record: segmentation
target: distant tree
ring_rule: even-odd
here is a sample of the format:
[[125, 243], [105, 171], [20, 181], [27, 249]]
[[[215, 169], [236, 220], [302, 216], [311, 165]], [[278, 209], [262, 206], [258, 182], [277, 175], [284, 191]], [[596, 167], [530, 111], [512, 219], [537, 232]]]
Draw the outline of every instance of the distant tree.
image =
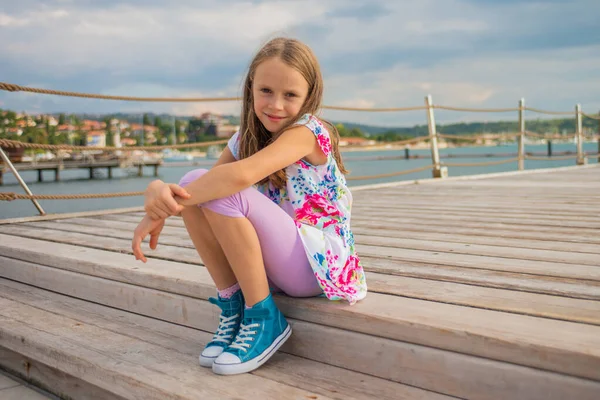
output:
[[214, 123], [210, 123], [206, 129], [205, 135], [207, 136], [211, 136], [216, 137], [217, 133], [217, 128], [215, 124]]
[[145, 113], [143, 115], [143, 125], [146, 125], [151, 126], [152, 124], [151, 119], [149, 114]]
[[64, 125], [66, 121], [66, 117], [64, 113], [61, 113], [59, 116], [58, 124], [60, 125]]
[[157, 115], [154, 119], [154, 126], [158, 128], [161, 128], [162, 124], [161, 118], [158, 116]]

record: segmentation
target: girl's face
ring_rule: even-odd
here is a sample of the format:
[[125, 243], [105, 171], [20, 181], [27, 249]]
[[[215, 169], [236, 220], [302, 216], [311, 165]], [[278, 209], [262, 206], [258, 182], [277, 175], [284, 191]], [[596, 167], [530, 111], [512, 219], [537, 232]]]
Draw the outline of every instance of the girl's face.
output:
[[289, 66], [275, 56], [258, 65], [254, 75], [252, 88], [255, 113], [261, 122], [269, 132], [275, 133], [291, 119], [297, 116], [308, 94], [308, 83], [299, 71]]

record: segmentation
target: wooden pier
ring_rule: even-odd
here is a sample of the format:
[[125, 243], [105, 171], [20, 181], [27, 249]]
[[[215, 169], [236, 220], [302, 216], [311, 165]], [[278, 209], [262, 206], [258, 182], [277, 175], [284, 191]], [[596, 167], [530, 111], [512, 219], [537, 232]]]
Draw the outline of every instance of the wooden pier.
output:
[[246, 398], [251, 399], [485, 399], [595, 400], [600, 399], [600, 167], [596, 165], [478, 177], [423, 181], [355, 190], [352, 224], [370, 291], [366, 299], [353, 306], [317, 298], [299, 300], [277, 295], [276, 300], [292, 324], [293, 336], [273, 359], [251, 374], [221, 377], [198, 365], [197, 357], [217, 325], [218, 310], [206, 300], [216, 291], [179, 218], [168, 219], [155, 252], [146, 248], [147, 264], [135, 261], [131, 253], [132, 232], [143, 214], [141, 209], [27, 218], [0, 222], [0, 367], [60, 396], [75, 398], [156, 399]]
[[[67, 161], [39, 162], [35, 164], [24, 164], [18, 163], [14, 165], [17, 171], [38, 171], [38, 182], [43, 182], [42, 172], [48, 170], [54, 171], [55, 181], [60, 181], [60, 171], [67, 169], [89, 169], [89, 179], [94, 179], [94, 172], [99, 169], [106, 169], [108, 173], [108, 178], [112, 179], [112, 169], [121, 168], [123, 164], [123, 160], [115, 159], [106, 161]], [[162, 160], [152, 160], [142, 162], [136, 161], [129, 163], [128, 167], [137, 168], [137, 176], [143, 176], [143, 167], [152, 167], [154, 176], [158, 176], [158, 168], [162, 164]], [[4, 171], [3, 166], [0, 162], [0, 185], [3, 185], [3, 177]]]

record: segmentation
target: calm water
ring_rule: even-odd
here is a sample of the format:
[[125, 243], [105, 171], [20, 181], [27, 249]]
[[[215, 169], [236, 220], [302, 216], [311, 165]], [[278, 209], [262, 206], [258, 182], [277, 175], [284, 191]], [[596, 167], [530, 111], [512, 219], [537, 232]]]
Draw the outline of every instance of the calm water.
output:
[[[46, 182], [37, 183], [37, 171], [25, 171], [21, 175], [34, 194], [67, 194], [100, 193], [131, 191], [143, 191], [149, 182], [156, 178], [152, 177], [153, 168], [146, 168], [144, 177], [130, 176], [124, 171], [119, 169], [113, 170], [113, 180], [106, 179], [106, 170], [98, 170], [99, 176], [94, 180], [88, 180], [89, 170], [61, 170], [61, 182], [53, 182], [54, 171], [45, 171], [43, 176]], [[403, 150], [348, 152], [343, 154], [346, 166], [354, 176], [372, 175], [416, 168], [431, 164], [430, 150], [411, 150], [411, 155], [425, 155], [424, 159], [366, 161], [359, 158], [383, 156], [389, 157], [405, 155]], [[107, 199], [39, 201], [47, 213], [57, 213], [140, 206], [142, 205], [142, 197], [129, 197], [125, 198]], [[442, 156], [446, 154], [461, 155], [461, 158], [448, 158], [441, 161], [466, 163], [492, 161], [504, 159], [499, 157], [487, 158], [467, 156], [479, 154], [516, 154], [517, 146], [512, 144], [493, 147], [470, 147], [439, 150]], [[0, 219], [37, 215], [37, 210], [30, 201], [19, 200], [11, 202], [0, 202]], [[449, 176], [457, 176], [517, 170], [517, 162], [507, 164], [484, 167], [449, 167]], [[350, 186], [405, 180], [431, 178], [431, 171], [426, 171], [395, 177], [361, 181], [349, 181]], [[160, 167], [159, 172], [159, 179], [168, 182], [177, 182], [181, 176], [194, 167]], [[575, 160], [535, 161], [526, 161], [525, 169], [548, 168], [575, 165]], [[6, 173], [4, 186], [0, 187], [0, 191], [25, 193], [11, 173]], [[576, 152], [576, 144], [553, 144], [553, 153], [568, 151]], [[526, 152], [546, 153], [547, 145], [527, 145]], [[584, 152], [594, 153], [599, 149], [596, 142], [584, 144]], [[590, 164], [597, 163], [597, 157], [587, 157]]]

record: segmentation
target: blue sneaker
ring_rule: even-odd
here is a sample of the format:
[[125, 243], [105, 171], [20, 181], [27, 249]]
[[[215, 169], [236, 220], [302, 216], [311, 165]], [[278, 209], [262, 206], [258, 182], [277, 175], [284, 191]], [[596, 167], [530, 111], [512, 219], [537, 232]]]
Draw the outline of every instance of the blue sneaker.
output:
[[211, 367], [215, 360], [233, 341], [238, 332], [242, 318], [245, 301], [241, 289], [230, 298], [224, 299], [219, 296], [216, 298], [209, 298], [209, 302], [218, 306], [222, 310], [219, 321], [218, 327], [211, 341], [206, 346], [199, 357], [200, 365], [204, 367]]
[[267, 298], [248, 309], [244, 309], [244, 316], [238, 333], [232, 344], [221, 354], [217, 357], [212, 366], [213, 372], [222, 375], [230, 375], [248, 372], [256, 369], [266, 362], [285, 342], [290, 336], [292, 331], [290, 326], [276, 305], [270, 293]]

